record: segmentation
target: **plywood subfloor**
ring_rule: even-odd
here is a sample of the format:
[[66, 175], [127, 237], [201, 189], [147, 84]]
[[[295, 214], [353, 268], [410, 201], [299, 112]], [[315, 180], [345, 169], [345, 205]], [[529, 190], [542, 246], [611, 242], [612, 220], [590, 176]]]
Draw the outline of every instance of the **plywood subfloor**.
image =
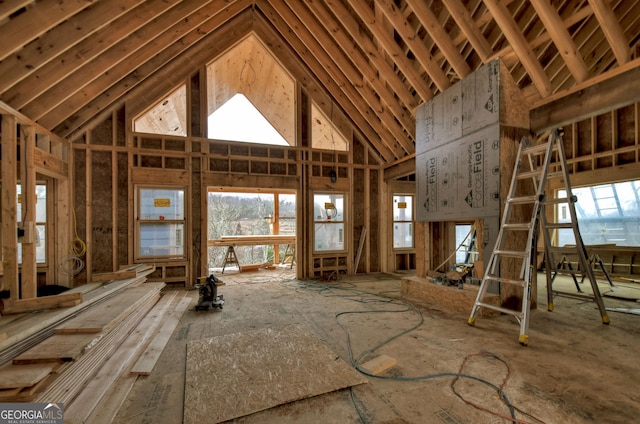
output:
[[[226, 335], [189, 342], [187, 348], [184, 424], [216, 423], [244, 416], [290, 402], [334, 391], [367, 382], [364, 378], [325, 345], [301, 326], [289, 326], [279, 330], [268, 328]], [[212, 396], [212, 392], [225, 394], [221, 396]]]

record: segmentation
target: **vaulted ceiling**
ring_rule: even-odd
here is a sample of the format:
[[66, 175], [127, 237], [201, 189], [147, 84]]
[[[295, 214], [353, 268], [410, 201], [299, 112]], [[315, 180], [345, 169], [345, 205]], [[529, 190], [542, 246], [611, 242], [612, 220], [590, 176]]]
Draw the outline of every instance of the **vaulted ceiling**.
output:
[[329, 104], [338, 106], [384, 161], [391, 162], [414, 154], [415, 108], [488, 62], [501, 57], [522, 92], [522, 100], [532, 107], [575, 87], [600, 80], [615, 69], [640, 67], [640, 0], [224, 0], [15, 0], [0, 2], [0, 101], [61, 137], [72, 137], [113, 106], [168, 89], [250, 33], [255, 33], [322, 108], [329, 110]]

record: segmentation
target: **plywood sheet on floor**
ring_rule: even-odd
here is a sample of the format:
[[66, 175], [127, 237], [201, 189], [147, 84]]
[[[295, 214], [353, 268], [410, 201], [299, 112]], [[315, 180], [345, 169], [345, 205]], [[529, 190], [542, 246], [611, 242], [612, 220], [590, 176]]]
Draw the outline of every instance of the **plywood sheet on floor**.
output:
[[[268, 328], [189, 342], [187, 347], [184, 424], [216, 423], [247, 415], [279, 405], [364, 383], [366, 379], [329, 349], [326, 345], [300, 326], [289, 326], [279, 330]], [[225, 395], [212, 397], [212, 391]]]

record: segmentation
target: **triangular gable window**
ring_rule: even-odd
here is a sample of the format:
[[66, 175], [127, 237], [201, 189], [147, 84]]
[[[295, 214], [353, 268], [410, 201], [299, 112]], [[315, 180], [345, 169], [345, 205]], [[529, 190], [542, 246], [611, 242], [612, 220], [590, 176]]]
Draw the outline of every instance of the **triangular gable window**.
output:
[[212, 139], [293, 146], [296, 144], [296, 132], [295, 81], [254, 33], [248, 36], [209, 64], [206, 71], [208, 129], [207, 136]]
[[160, 101], [158, 104], [133, 120], [134, 130], [136, 132], [181, 136], [187, 136], [186, 125], [187, 127], [186, 110], [186, 85], [182, 85], [168, 96]]
[[238, 93], [221, 106], [208, 117], [208, 138], [213, 139], [277, 145], [288, 145], [288, 143], [267, 120], [243, 94]]

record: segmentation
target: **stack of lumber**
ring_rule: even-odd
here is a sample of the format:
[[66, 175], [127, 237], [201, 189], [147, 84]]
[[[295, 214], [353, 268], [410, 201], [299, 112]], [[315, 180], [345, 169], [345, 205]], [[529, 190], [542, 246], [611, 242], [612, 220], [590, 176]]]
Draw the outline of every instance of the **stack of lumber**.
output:
[[[90, 303], [84, 307], [76, 306], [73, 313], [61, 315], [60, 311], [45, 311], [25, 317], [18, 316], [4, 317], [3, 330], [9, 337], [2, 344], [9, 340], [16, 342], [5, 346], [0, 356], [13, 355], [9, 361], [0, 367], [0, 402], [63, 402], [65, 406], [65, 422], [110, 422], [124, 400], [138, 376], [150, 373], [191, 299], [182, 292], [173, 291], [163, 294], [164, 283], [146, 283], [146, 278], [139, 276], [98, 287], [86, 293]], [[31, 335], [19, 340], [15, 333], [19, 329]], [[29, 324], [36, 329], [29, 329]]]
[[183, 314], [193, 300], [183, 291], [171, 291], [161, 294], [164, 283], [146, 283], [141, 285], [127, 288], [108, 300], [86, 310], [56, 327], [53, 335], [14, 358], [11, 363], [0, 368], [0, 402], [62, 402], [65, 406], [65, 423], [110, 423], [122, 404], [139, 375], [149, 375]]
[[124, 279], [111, 282], [107, 284], [103, 283], [91, 283], [69, 290], [66, 294], [78, 293], [82, 295], [82, 303], [77, 305], [60, 309], [47, 309], [36, 311], [32, 313], [24, 313], [16, 315], [0, 316], [0, 334], [4, 335], [0, 339], [0, 364], [3, 364], [43, 340], [53, 335], [55, 327], [64, 321], [71, 318], [84, 310], [113, 296], [123, 289], [141, 284], [146, 281], [146, 276], [153, 272], [155, 267], [143, 271], [139, 271], [134, 278]]
[[[73, 318], [55, 327], [53, 334], [13, 358], [10, 364], [5, 365], [0, 372], [0, 380], [6, 381], [5, 376], [12, 376], [15, 383], [10, 384], [17, 387], [5, 387], [0, 393], [0, 398], [7, 402], [22, 401], [32, 401], [38, 390], [46, 384], [49, 388], [45, 392], [56, 386], [55, 382], [84, 357], [91, 356], [94, 352], [108, 350], [108, 343], [126, 335], [132, 328], [160, 298], [160, 290], [164, 287], [163, 283], [146, 283], [139, 286], [125, 288], [107, 301], [82, 311]], [[36, 368], [39, 372], [37, 382], [34, 377], [24, 381], [24, 377], [31, 375]], [[40, 365], [39, 369], [33, 365]]]

